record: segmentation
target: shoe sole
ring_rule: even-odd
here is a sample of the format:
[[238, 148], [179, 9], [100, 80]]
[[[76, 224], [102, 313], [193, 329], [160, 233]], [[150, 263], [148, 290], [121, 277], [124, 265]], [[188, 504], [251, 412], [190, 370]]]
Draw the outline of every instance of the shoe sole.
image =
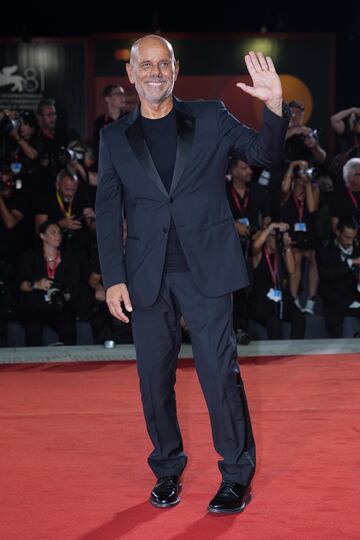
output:
[[[150, 504], [151, 504], [157, 508], [168, 508], [177, 505], [181, 500], [179, 496], [178, 496], [176, 500], [174, 502], [168, 503], [164, 503], [162, 504], [152, 500], [151, 497], [149, 500]], [[178, 489], [178, 494], [180, 494], [182, 489], [182, 484], [179, 484]]]
[[157, 508], [168, 508], [177, 505], [180, 501], [181, 499], [178, 497], [174, 502], [161, 504], [151, 500], [150, 498], [149, 500], [150, 504], [151, 504]]
[[225, 510], [227, 509], [221, 509], [213, 508], [209, 506], [208, 508], [208, 512], [210, 513], [219, 514], [229, 514], [240, 513], [244, 511], [246, 506], [251, 502], [252, 497], [252, 493], [249, 493], [249, 494], [244, 500], [240, 508]]

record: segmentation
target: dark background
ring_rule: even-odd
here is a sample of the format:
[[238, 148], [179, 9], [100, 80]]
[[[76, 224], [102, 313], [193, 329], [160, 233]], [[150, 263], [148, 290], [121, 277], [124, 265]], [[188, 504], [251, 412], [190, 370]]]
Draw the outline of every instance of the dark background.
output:
[[[332, 0], [331, 4], [318, 3], [314, 0], [278, 2], [270, 0], [264, 3], [251, 0], [247, 2], [238, 0], [231, 3], [227, 0], [218, 2], [147, 2], [145, 6], [133, 1], [125, 2], [121, 0], [104, 2], [79, 3], [73, 2], [33, 2], [23, 5], [10, 1], [1, 9], [2, 15], [1, 36], [6, 37], [12, 36], [28, 42], [33, 37], [86, 37], [93, 33], [150, 32], [246, 32], [318, 33], [331, 32], [336, 33], [336, 110], [354, 105], [360, 107], [360, 2], [345, 0], [340, 2]], [[194, 5], [199, 13], [193, 13]]]

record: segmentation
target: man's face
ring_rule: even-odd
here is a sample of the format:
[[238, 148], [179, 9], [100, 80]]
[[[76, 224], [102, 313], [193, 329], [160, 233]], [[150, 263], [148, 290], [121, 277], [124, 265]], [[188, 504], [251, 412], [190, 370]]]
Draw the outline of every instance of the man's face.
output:
[[239, 160], [236, 164], [232, 169], [231, 171], [231, 175], [233, 179], [237, 179], [245, 181], [246, 183], [250, 183], [253, 174], [251, 169], [246, 162]]
[[348, 187], [349, 187], [351, 191], [358, 192], [360, 191], [360, 166], [353, 171], [351, 175], [349, 175], [348, 183]]
[[344, 226], [344, 230], [341, 232], [337, 230], [336, 234], [337, 234], [338, 241], [341, 246], [346, 249], [352, 246], [357, 236], [358, 232], [356, 229], [349, 228]]
[[171, 95], [178, 73], [179, 67], [165, 42], [155, 38], [148, 38], [140, 42], [131, 59], [131, 63], [126, 66], [129, 79], [132, 84], [134, 84], [140, 98], [152, 104], [159, 104]]
[[124, 90], [123, 88], [119, 86], [112, 91], [110, 95], [105, 98], [106, 102], [107, 102], [108, 106], [121, 109], [120, 108], [124, 107], [126, 99]]
[[64, 177], [60, 183], [59, 182], [58, 190], [62, 199], [69, 202], [72, 201], [77, 191], [78, 187], [78, 182], [74, 180], [69, 177]]
[[301, 127], [303, 125], [304, 119], [304, 111], [297, 107], [290, 107], [291, 115], [291, 117], [289, 123], [289, 128]]
[[57, 115], [56, 110], [54, 106], [44, 106], [42, 109], [41, 113], [39, 116], [39, 124], [42, 128], [49, 129], [54, 129], [56, 125]]

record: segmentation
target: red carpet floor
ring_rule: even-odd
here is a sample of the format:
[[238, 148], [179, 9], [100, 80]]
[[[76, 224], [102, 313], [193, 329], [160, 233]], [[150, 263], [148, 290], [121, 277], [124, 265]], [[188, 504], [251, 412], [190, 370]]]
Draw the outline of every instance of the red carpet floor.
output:
[[236, 539], [257, 540], [360, 539], [360, 420], [360, 358], [356, 355], [333, 355], [248, 359], [242, 363], [242, 374], [246, 386], [258, 452], [258, 469], [253, 485], [253, 500], [244, 513], [236, 516], [213, 516], [206, 513], [207, 503], [216, 491], [220, 479], [212, 443], [208, 418], [192, 361], [180, 361], [177, 386], [179, 417], [189, 461], [183, 483], [182, 503], [169, 510], [157, 510], [146, 502], [155, 479], [145, 463], [150, 447], [141, 412], [135, 363], [26, 364], [0, 367], [1, 424], [0, 457], [0, 539], [5, 540], [155, 540], [191, 540]]

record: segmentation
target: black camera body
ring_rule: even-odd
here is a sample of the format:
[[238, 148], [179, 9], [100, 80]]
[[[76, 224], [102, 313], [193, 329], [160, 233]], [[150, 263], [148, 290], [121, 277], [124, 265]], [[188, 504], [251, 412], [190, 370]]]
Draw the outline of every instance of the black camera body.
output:
[[74, 161], [83, 162], [85, 154], [82, 150], [74, 148], [62, 147], [61, 148], [58, 154], [58, 159], [59, 163], [63, 166], [67, 166], [68, 165], [72, 162]]
[[20, 127], [21, 123], [20, 119], [16, 118], [10, 118], [8, 115], [4, 114], [4, 115], [0, 122], [0, 131], [5, 134], [6, 134], [10, 133], [13, 129], [17, 129]]
[[301, 173], [307, 176], [312, 180], [310, 181], [315, 181], [319, 178], [320, 173], [319, 169], [315, 167], [310, 167], [302, 169], [301, 169], [299, 165], [296, 165], [293, 170], [293, 174], [294, 178], [298, 177]]

